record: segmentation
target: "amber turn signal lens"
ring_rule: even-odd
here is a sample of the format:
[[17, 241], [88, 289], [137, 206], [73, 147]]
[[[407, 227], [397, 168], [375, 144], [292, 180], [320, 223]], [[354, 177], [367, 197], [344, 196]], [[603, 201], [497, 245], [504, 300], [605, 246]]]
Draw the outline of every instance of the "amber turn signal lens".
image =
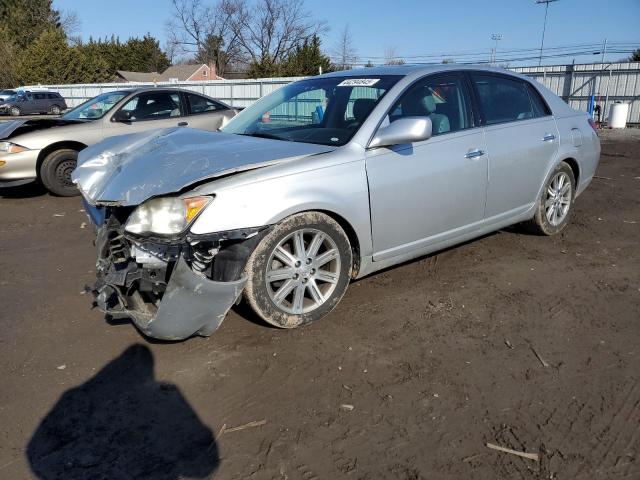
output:
[[195, 218], [206, 205], [211, 201], [211, 197], [205, 196], [200, 197], [196, 197], [188, 198], [184, 199], [186, 210], [186, 222], [188, 223]]
[[6, 163], [6, 161], [1, 161], [0, 159], [0, 167], [4, 166]]

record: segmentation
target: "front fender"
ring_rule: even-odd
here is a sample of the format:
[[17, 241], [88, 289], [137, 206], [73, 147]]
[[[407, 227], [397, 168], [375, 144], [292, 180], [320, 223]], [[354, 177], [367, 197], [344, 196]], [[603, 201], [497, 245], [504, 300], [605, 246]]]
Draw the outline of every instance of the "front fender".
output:
[[215, 192], [215, 199], [196, 220], [190, 229], [193, 234], [203, 234], [275, 224], [290, 215], [303, 211], [318, 210], [336, 214], [349, 223], [357, 237], [362, 255], [370, 255], [372, 250], [369, 209], [368, 188], [364, 160], [333, 165], [238, 185], [228, 184]]

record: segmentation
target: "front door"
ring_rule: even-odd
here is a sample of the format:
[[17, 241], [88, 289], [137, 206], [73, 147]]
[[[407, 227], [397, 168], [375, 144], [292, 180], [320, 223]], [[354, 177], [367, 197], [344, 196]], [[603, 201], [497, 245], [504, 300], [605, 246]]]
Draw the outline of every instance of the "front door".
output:
[[385, 122], [408, 116], [426, 116], [432, 119], [433, 135], [428, 141], [368, 150], [366, 160], [366, 169], [369, 182], [374, 261], [379, 261], [416, 250], [461, 234], [483, 220], [487, 185], [487, 160], [481, 128], [474, 128], [467, 85], [462, 75], [453, 73], [426, 77], [419, 80], [406, 91], [391, 110]]

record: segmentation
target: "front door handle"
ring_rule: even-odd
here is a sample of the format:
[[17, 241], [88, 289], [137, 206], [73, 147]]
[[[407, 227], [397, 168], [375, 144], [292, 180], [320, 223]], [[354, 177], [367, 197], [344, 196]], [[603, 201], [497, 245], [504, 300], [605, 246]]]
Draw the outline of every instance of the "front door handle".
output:
[[545, 134], [542, 140], [545, 142], [549, 142], [555, 140], [556, 136], [553, 134]]
[[182, 122], [180, 122], [176, 125], [181, 126], [188, 126], [188, 122], [184, 121]]
[[485, 153], [483, 150], [478, 149], [474, 149], [474, 150], [468, 152], [465, 156], [465, 158], [470, 159], [477, 158], [482, 156], [486, 154]]

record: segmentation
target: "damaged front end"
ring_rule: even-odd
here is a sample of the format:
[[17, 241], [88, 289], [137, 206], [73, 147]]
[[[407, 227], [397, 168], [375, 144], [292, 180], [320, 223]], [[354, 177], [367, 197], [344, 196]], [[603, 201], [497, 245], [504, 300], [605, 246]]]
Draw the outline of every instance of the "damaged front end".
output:
[[98, 224], [96, 243], [98, 256], [97, 265], [97, 282], [94, 291], [98, 308], [114, 319], [130, 318], [139, 330], [150, 337], [168, 340], [179, 340], [195, 335], [209, 336], [219, 327], [232, 305], [238, 300], [246, 282], [243, 272], [247, 259], [261, 238], [263, 229], [251, 229], [197, 236], [187, 234], [170, 238], [138, 236], [125, 231], [124, 223], [131, 212], [130, 208], [103, 207], [98, 210], [87, 205], [92, 220]]

